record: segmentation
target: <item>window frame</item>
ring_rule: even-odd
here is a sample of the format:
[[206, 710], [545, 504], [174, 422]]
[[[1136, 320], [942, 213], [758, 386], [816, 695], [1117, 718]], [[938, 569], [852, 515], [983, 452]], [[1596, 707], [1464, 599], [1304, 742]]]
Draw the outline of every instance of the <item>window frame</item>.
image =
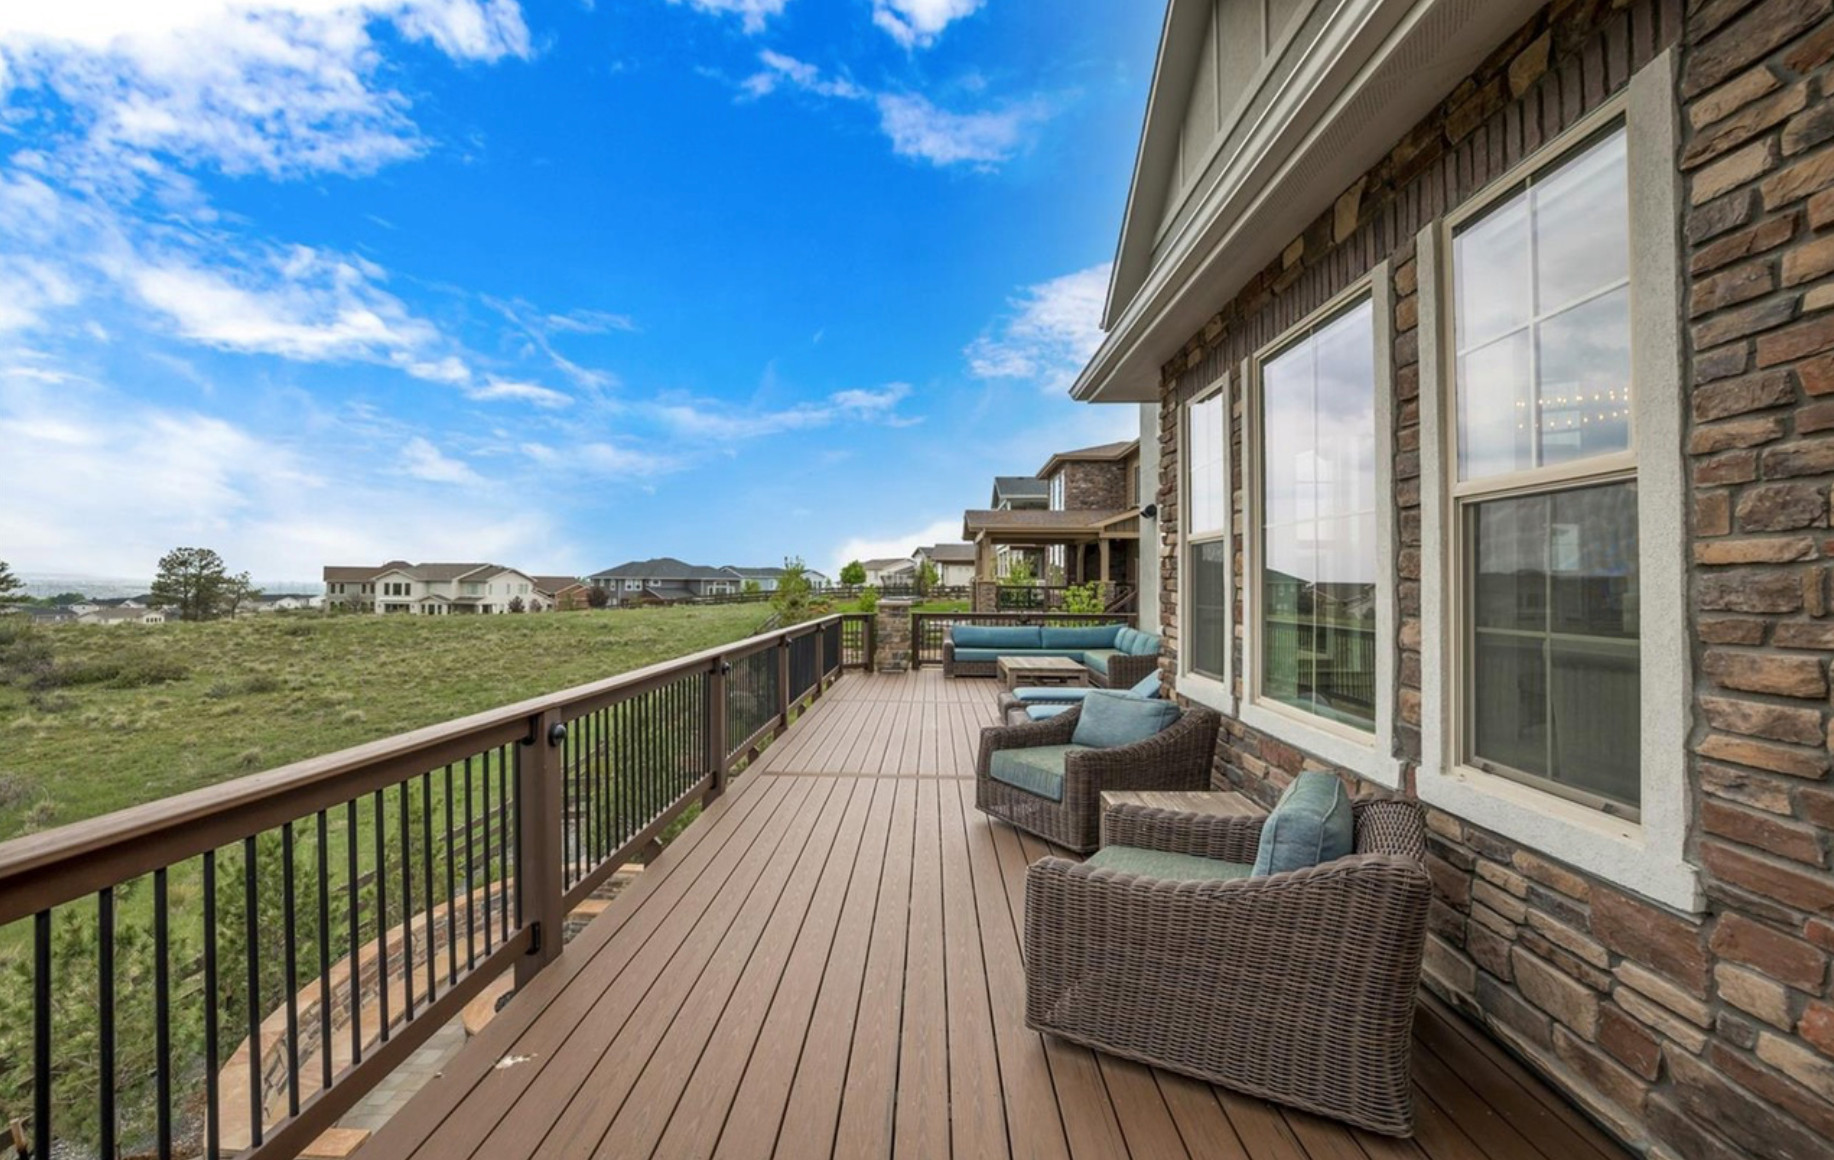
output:
[[[1243, 681], [1237, 716], [1247, 725], [1388, 788], [1401, 785], [1402, 763], [1395, 753], [1396, 668], [1396, 525], [1393, 479], [1393, 305], [1390, 263], [1385, 259], [1244, 360], [1242, 374], [1241, 461], [1243, 504], [1241, 537], [1242, 571]], [[1376, 494], [1375, 712], [1372, 730], [1363, 730], [1285, 706], [1261, 697], [1260, 566], [1263, 515], [1261, 445], [1262, 367], [1297, 342], [1299, 336], [1347, 310], [1366, 297], [1371, 305]]]
[[[1687, 770], [1693, 680], [1687, 633], [1676, 627], [1687, 622], [1685, 401], [1680, 314], [1681, 248], [1674, 229], [1681, 197], [1674, 161], [1679, 137], [1672, 48], [1637, 72], [1624, 90], [1553, 138], [1457, 210], [1424, 227], [1417, 238], [1421, 296], [1422, 754], [1415, 785], [1422, 800], [1493, 832], [1672, 907], [1697, 911], [1703, 902], [1696, 871], [1685, 855], [1691, 799]], [[1464, 762], [1467, 703], [1464, 698], [1464, 535], [1460, 512], [1472, 493], [1458, 486], [1452, 237], [1453, 229], [1516, 189], [1528, 174], [1555, 166], [1608, 124], [1621, 118], [1626, 126], [1626, 165], [1629, 194], [1631, 373], [1630, 460], [1638, 488], [1640, 815], [1635, 819], [1597, 809], [1556, 792], [1540, 778], [1530, 782]], [[1584, 462], [1583, 471], [1542, 469], [1525, 481], [1519, 473], [1492, 479], [1482, 495], [1541, 494], [1627, 475], [1614, 453]]]
[[[1233, 484], [1233, 437], [1231, 375], [1226, 370], [1178, 407], [1178, 520], [1177, 555], [1179, 630], [1176, 690], [1193, 701], [1230, 715], [1237, 710], [1233, 690], [1235, 639], [1234, 604], [1235, 490]], [[1220, 541], [1224, 546], [1223, 618], [1225, 633], [1221, 677], [1198, 672], [1191, 665], [1194, 630], [1194, 579], [1189, 550], [1193, 544]], [[1191, 419], [1194, 406], [1220, 399], [1223, 526], [1220, 532], [1193, 538], [1191, 530]]]
[[[1554, 496], [1563, 492], [1638, 482], [1639, 428], [1636, 403], [1638, 393], [1633, 360], [1630, 411], [1626, 425], [1629, 445], [1624, 450], [1472, 479], [1459, 479], [1460, 434], [1456, 239], [1459, 232], [1522, 194], [1621, 128], [1625, 138], [1627, 183], [1630, 129], [1626, 96], [1620, 95], [1591, 113], [1444, 217], [1441, 227], [1445, 295], [1441, 312], [1447, 352], [1443, 389], [1448, 455], [1444, 468], [1448, 490], [1446, 563], [1454, 582], [1448, 588], [1449, 687], [1453, 698], [1447, 723], [1450, 764], [1507, 780], [1636, 823], [1641, 809], [1545, 777], [1496, 762], [1478, 764], [1473, 753], [1476, 630], [1470, 619], [1475, 576], [1474, 543], [1468, 525], [1470, 514], [1484, 502]], [[1530, 310], [1530, 370], [1540, 363], [1533, 341], [1534, 325], [1576, 306], [1632, 286], [1637, 276], [1631, 263], [1623, 280], [1544, 315]], [[1631, 198], [1625, 204], [1626, 245], [1630, 244]], [[1642, 639], [1639, 615], [1639, 654]]]

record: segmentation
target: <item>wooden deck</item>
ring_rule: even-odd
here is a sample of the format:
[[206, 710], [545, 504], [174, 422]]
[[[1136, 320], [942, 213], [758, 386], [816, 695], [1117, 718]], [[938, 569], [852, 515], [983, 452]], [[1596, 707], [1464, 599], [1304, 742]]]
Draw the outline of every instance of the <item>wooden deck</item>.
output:
[[1624, 1155], [1591, 1125], [1469, 1027], [1432, 1004], [1423, 1008], [1417, 1040], [1419, 1132], [1411, 1141], [1381, 1138], [1038, 1035], [1024, 1028], [1021, 929], [1024, 867], [1049, 849], [973, 810], [972, 759], [979, 728], [993, 719], [993, 681], [947, 681], [931, 671], [907, 678], [848, 676], [641, 877], [362, 1151], [368, 1157], [809, 1157], [1210, 1157], [1262, 1160], [1440, 1158], [1595, 1160]]

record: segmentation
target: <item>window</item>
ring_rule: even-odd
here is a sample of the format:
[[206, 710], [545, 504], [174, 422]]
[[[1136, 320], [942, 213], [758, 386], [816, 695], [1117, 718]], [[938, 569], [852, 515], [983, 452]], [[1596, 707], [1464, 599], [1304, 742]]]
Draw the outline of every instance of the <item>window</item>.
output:
[[1049, 484], [1049, 502], [1050, 510], [1057, 511], [1065, 510], [1066, 496], [1064, 472], [1060, 470], [1057, 474], [1053, 475]]
[[1227, 544], [1230, 500], [1226, 458], [1226, 395], [1220, 387], [1187, 408], [1184, 449], [1186, 510], [1185, 542], [1188, 627], [1184, 644], [1186, 672], [1226, 684], [1230, 633], [1227, 591], [1230, 556]]
[[1376, 718], [1378, 577], [1376, 448], [1380, 440], [1376, 411], [1374, 304], [1367, 292], [1337, 312], [1301, 330], [1261, 361], [1257, 458], [1261, 467], [1258, 519], [1257, 692], [1261, 700], [1360, 731], [1374, 732]]
[[1549, 161], [1455, 227], [1451, 234], [1454, 414], [1453, 531], [1459, 563], [1459, 760], [1633, 818], [1640, 807], [1640, 745], [1635, 723], [1640, 718], [1638, 489], [1631, 417], [1630, 239], [1626, 126], [1620, 118]]

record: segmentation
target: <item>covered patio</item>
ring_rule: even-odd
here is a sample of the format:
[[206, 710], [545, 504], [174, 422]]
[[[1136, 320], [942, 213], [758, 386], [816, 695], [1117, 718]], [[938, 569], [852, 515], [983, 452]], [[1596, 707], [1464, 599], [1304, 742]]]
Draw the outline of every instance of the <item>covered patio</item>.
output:
[[976, 611], [1000, 611], [990, 600], [1000, 577], [997, 557], [1001, 549], [1032, 549], [1048, 557], [1052, 549], [1061, 549], [1063, 576], [1059, 582], [1040, 574], [1039, 581], [1073, 586], [1099, 580], [1111, 586], [1111, 590], [1132, 589], [1137, 585], [1141, 512], [1136, 508], [1108, 510], [972, 510], [965, 512], [963, 538], [975, 546]]
[[1415, 1028], [1418, 1133], [1410, 1141], [1380, 1137], [1036, 1034], [1024, 1026], [1022, 929], [1024, 868], [1051, 848], [975, 812], [971, 771], [980, 728], [995, 721], [994, 682], [946, 679], [933, 672], [844, 677], [485, 1030], [362, 1151], [368, 1157], [696, 1156], [1113, 1157], [1592, 1160], [1625, 1155], [1589, 1122], [1456, 1014], [1426, 1000]]

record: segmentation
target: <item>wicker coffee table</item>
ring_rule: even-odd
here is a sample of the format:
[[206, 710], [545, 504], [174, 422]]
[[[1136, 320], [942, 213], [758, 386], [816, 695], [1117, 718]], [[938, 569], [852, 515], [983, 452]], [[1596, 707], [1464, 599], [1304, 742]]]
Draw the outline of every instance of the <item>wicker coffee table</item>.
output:
[[1088, 682], [1088, 670], [1080, 663], [1065, 657], [1045, 657], [1003, 656], [998, 659], [998, 673], [1001, 680], [1009, 689], [1021, 686], [1086, 686]]

